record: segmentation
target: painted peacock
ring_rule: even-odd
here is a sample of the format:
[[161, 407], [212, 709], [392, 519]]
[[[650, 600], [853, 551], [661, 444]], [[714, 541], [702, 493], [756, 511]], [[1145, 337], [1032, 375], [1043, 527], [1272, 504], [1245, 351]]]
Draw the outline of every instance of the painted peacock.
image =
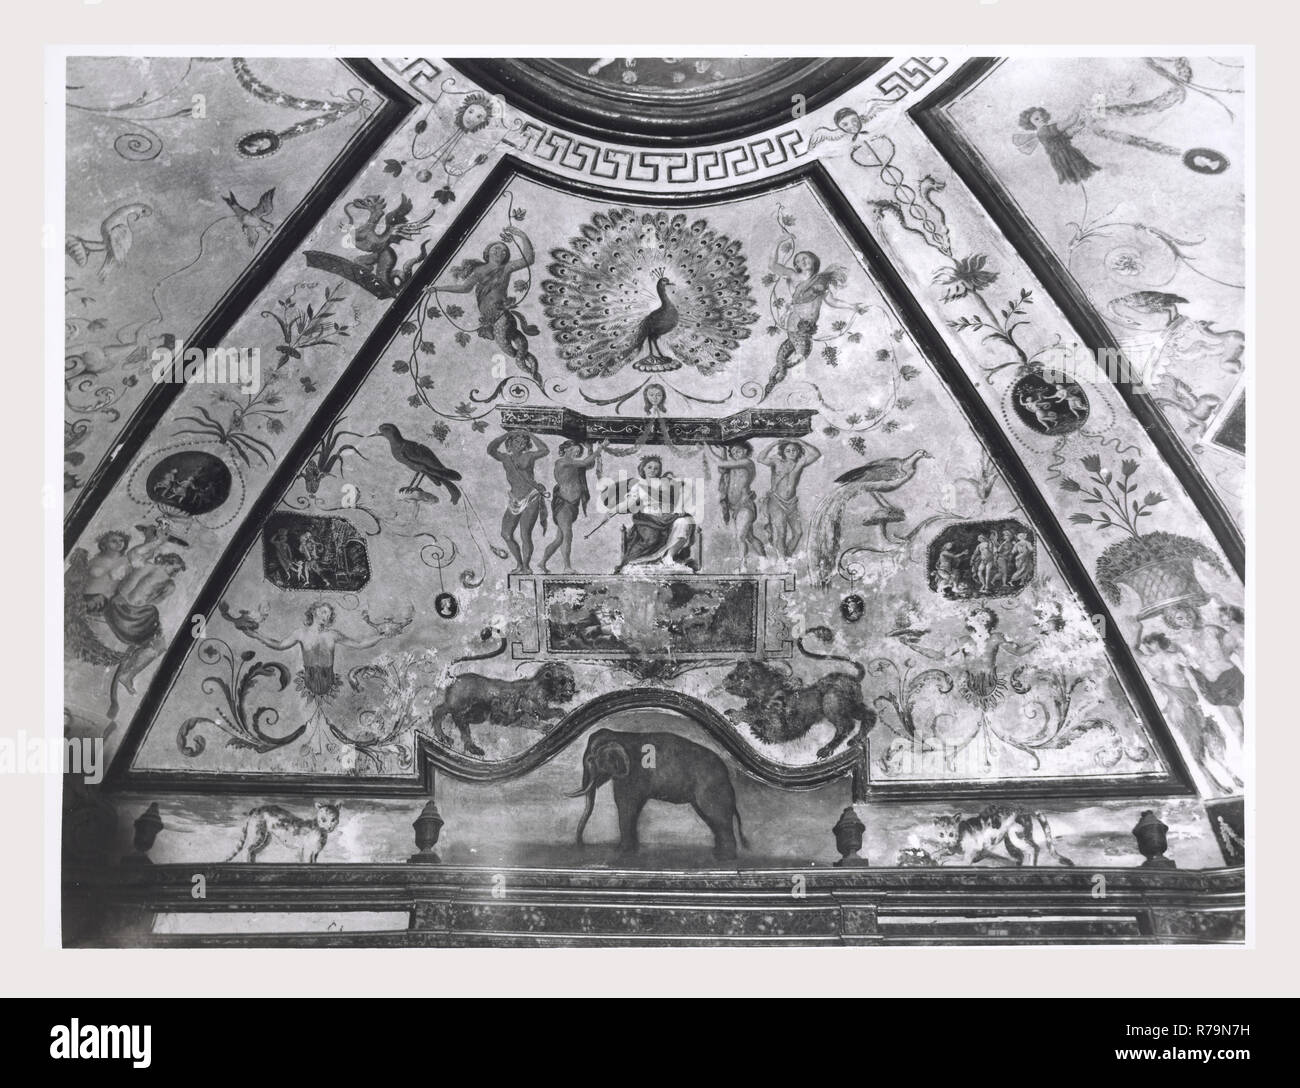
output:
[[629, 365], [640, 371], [668, 371], [688, 365], [710, 375], [725, 365], [758, 318], [741, 243], [710, 227], [703, 218], [689, 223], [685, 214], [639, 212], [627, 208], [597, 213], [566, 248], [553, 249], [549, 277], [542, 285], [542, 303], [566, 367], [585, 378], [606, 377]]

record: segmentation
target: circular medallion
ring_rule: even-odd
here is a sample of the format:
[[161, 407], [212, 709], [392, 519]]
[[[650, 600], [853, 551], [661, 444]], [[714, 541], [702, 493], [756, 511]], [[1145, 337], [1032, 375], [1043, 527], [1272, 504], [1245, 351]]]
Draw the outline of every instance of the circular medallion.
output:
[[1088, 418], [1090, 409], [1087, 397], [1079, 383], [1070, 380], [1050, 381], [1035, 372], [1023, 376], [1014, 383], [1010, 392], [1013, 407], [1018, 418], [1025, 426], [1039, 434], [1054, 436], [1068, 434], [1078, 429]]
[[238, 140], [236, 147], [241, 155], [251, 158], [261, 158], [275, 153], [281, 146], [281, 137], [275, 132], [271, 130], [260, 130], [245, 135]]
[[224, 504], [231, 494], [232, 476], [229, 468], [221, 458], [200, 450], [185, 450], [162, 458], [150, 469], [145, 482], [145, 491], [149, 499], [159, 506], [191, 516], [209, 513]]

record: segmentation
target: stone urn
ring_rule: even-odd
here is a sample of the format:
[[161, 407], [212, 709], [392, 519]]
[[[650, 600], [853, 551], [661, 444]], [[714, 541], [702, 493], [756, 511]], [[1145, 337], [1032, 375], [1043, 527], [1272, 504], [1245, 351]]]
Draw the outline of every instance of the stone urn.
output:
[[1167, 827], [1152, 810], [1144, 810], [1132, 831], [1140, 851], [1146, 860], [1142, 863], [1142, 867], [1157, 869], [1173, 869], [1178, 867], [1173, 860], [1164, 856], [1168, 848], [1167, 835]]
[[413, 823], [418, 852], [409, 858], [410, 863], [440, 864], [441, 860], [435, 849], [444, 822], [432, 798], [425, 805], [420, 814]]
[[130, 865], [151, 864], [148, 853], [152, 848], [158, 835], [165, 827], [161, 818], [158, 804], [154, 801], [134, 822], [133, 848], [135, 853], [123, 857], [122, 863]]
[[836, 846], [841, 856], [839, 861], [834, 863], [836, 867], [864, 866], [869, 863], [858, 854], [862, 846], [865, 829], [865, 825], [858, 817], [851, 804], [842, 813], [839, 819], [832, 829], [835, 836]]

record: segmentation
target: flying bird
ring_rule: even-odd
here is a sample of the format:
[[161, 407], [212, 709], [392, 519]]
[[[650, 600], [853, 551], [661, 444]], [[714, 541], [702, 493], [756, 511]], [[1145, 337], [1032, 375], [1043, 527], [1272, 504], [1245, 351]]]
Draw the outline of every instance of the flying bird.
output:
[[460, 473], [443, 465], [437, 456], [425, 445], [403, 437], [397, 426], [391, 423], [382, 423], [372, 437], [383, 437], [388, 440], [391, 454], [398, 463], [413, 471], [414, 475], [408, 486], [398, 489], [402, 494], [416, 491], [421, 480], [427, 478], [434, 483], [445, 488], [453, 505], [459, 501], [461, 492], [454, 482], [463, 479]]
[[250, 247], [256, 246], [264, 229], [268, 235], [274, 231], [275, 225], [269, 218], [274, 208], [275, 187], [263, 192], [255, 206], [251, 209], [243, 207], [239, 202], [232, 191], [222, 199], [230, 208], [236, 217]]
[[629, 364], [641, 371], [668, 371], [688, 365], [709, 376], [725, 366], [758, 319], [742, 243], [710, 227], [707, 221], [665, 211], [640, 213], [628, 207], [596, 213], [567, 248], [555, 248], [542, 289], [542, 305], [556, 338], [557, 349], [569, 370], [584, 378], [606, 378]]
[[79, 267], [85, 267], [91, 253], [104, 252], [104, 257], [97, 273], [98, 280], [105, 280], [125, 259], [131, 248], [133, 240], [132, 223], [152, 215], [151, 206], [141, 203], [132, 203], [117, 208], [100, 224], [100, 240], [94, 240], [72, 235], [65, 240], [65, 251]]

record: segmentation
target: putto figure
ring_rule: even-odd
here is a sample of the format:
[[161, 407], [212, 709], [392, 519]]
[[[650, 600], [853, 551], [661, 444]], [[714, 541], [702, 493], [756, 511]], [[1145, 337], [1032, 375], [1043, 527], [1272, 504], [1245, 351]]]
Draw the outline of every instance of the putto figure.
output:
[[[541, 381], [537, 357], [531, 352], [528, 337], [538, 335], [538, 328], [529, 322], [519, 309], [520, 299], [511, 295], [511, 278], [517, 273], [529, 270], [534, 260], [534, 250], [528, 236], [517, 227], [506, 227], [501, 233], [500, 240], [490, 243], [484, 250], [481, 260], [464, 260], [453, 271], [453, 283], [436, 285], [436, 293], [474, 293], [479, 316], [478, 336], [494, 343], [535, 381]], [[520, 255], [512, 260], [510, 242], [518, 246]]]
[[757, 459], [771, 470], [770, 489], [765, 499], [768, 536], [771, 543], [782, 556], [788, 558], [794, 555], [802, 541], [804, 525], [799, 509], [798, 487], [806, 468], [821, 459], [822, 453], [810, 444], [795, 438], [775, 443], [767, 448]]
[[758, 519], [757, 500], [752, 486], [756, 473], [751, 442], [740, 440], [714, 452], [719, 458], [719, 502], [725, 524], [734, 524], [736, 539], [740, 546], [742, 559], [747, 558], [754, 552], [761, 556], [766, 556], [766, 547], [754, 531]]
[[494, 439], [487, 448], [487, 454], [501, 463], [506, 475], [508, 487], [507, 503], [501, 524], [501, 535], [516, 563], [514, 573], [530, 573], [533, 548], [532, 531], [540, 518], [543, 533], [547, 528], [545, 501], [547, 493], [543, 485], [534, 477], [535, 464], [550, 453], [549, 448], [541, 439], [524, 430], [510, 430]]
[[834, 265], [823, 270], [821, 259], [817, 254], [807, 250], [796, 252], [788, 265], [782, 262], [781, 253], [790, 247], [789, 240], [782, 240], [770, 265], [771, 273], [785, 282], [790, 292], [788, 304], [781, 308], [777, 316], [778, 324], [785, 333], [785, 338], [777, 350], [776, 363], [764, 387], [764, 397], [770, 394], [794, 367], [808, 358], [812, 352], [823, 306], [851, 311], [857, 314], [864, 314], [868, 307], [864, 304], [843, 301], [834, 294], [835, 289], [845, 287], [848, 273], [842, 266]]
[[336, 652], [340, 646], [361, 649], [374, 647], [381, 641], [398, 633], [403, 625], [390, 620], [374, 626], [373, 634], [357, 637], [335, 628], [336, 608], [328, 602], [318, 601], [306, 609], [303, 625], [282, 638], [265, 635], [256, 626], [244, 628], [244, 634], [273, 650], [284, 652], [297, 649], [301, 656], [301, 668], [296, 677], [297, 689], [313, 710], [308, 722], [312, 729], [310, 737], [303, 742], [303, 753], [316, 758], [337, 748], [332, 742], [326, 742], [320, 727], [325, 721], [324, 708], [338, 692], [342, 680], [335, 671]]
[[914, 640], [907, 642], [911, 649], [935, 660], [958, 659], [960, 671], [958, 690], [963, 699], [986, 714], [1002, 702], [1009, 688], [1021, 694], [1027, 691], [1020, 678], [1021, 669], [1015, 668], [1009, 678], [999, 670], [999, 653], [1004, 650], [1019, 657], [1028, 656], [1038, 645], [1038, 641], [1018, 642], [999, 630], [999, 616], [989, 608], [979, 607], [968, 613], [965, 623], [966, 636], [947, 649], [924, 646]]
[[595, 466], [605, 443], [594, 444], [588, 453], [582, 443], [570, 440], [562, 443], [558, 449], [558, 457], [553, 470], [556, 484], [552, 500], [552, 513], [558, 535], [546, 548], [540, 568], [546, 573], [548, 563], [557, 550], [561, 552], [563, 564], [561, 570], [567, 573], [572, 571], [573, 526], [580, 514], [586, 515], [590, 497], [587, 475], [588, 470]]
[[1013, 139], [1017, 149], [1028, 155], [1039, 145], [1043, 146], [1061, 184], [1079, 184], [1101, 170], [1073, 145], [1072, 138], [1085, 127], [1084, 120], [1077, 114], [1058, 124], [1052, 122], [1050, 113], [1041, 107], [1032, 107], [1021, 112], [1019, 123], [1029, 134], [1017, 134]]
[[129, 534], [114, 529], [99, 535], [96, 554], [92, 559], [80, 548], [73, 551], [65, 578], [65, 652], [71, 657], [99, 666], [114, 666], [110, 684], [108, 717], [114, 720], [118, 711], [118, 687], [135, 694], [134, 679], [166, 648], [158, 606], [174, 592], [176, 577], [187, 569], [178, 553], [163, 550], [168, 543], [184, 543], [166, 533], [164, 525], [145, 524], [136, 527], [145, 539], [131, 548]]

